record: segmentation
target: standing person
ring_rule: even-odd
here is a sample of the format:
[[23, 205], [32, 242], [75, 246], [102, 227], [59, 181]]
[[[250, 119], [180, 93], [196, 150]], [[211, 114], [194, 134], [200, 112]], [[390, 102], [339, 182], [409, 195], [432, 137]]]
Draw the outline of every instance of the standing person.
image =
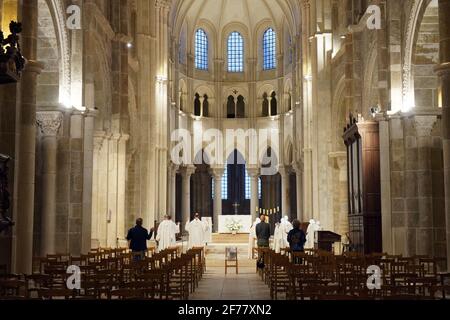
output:
[[[305, 233], [300, 227], [301, 225], [299, 220], [294, 220], [293, 223], [293, 228], [289, 233], [287, 239], [289, 243], [290, 249], [294, 252], [304, 252], [304, 246], [306, 242], [306, 237]], [[296, 261], [293, 262], [297, 264], [300, 263], [301, 265], [302, 261], [300, 260]]]
[[157, 230], [156, 241], [158, 241], [158, 251], [161, 251], [166, 249], [175, 245], [176, 243], [175, 234], [176, 236], [176, 227], [175, 223], [171, 220], [171, 216], [165, 216], [165, 218], [159, 225]]
[[198, 247], [204, 247], [205, 245], [205, 234], [207, 230], [207, 225], [200, 220], [200, 214], [196, 213], [193, 220], [191, 222], [187, 223], [185, 230], [189, 233], [189, 248]]
[[275, 253], [279, 253], [281, 252], [281, 248], [285, 248], [283, 236], [284, 232], [282, 228], [282, 224], [278, 222], [275, 225], [274, 235], [273, 240], [273, 251], [274, 249]]
[[[256, 226], [256, 232], [257, 242], [258, 248], [267, 248], [269, 247], [270, 231], [270, 226], [266, 221], [266, 217], [263, 213], [260, 217], [261, 222]], [[262, 253], [262, 255], [258, 257], [257, 264], [257, 268], [260, 269], [264, 269], [265, 267], [265, 262], [264, 253]]]
[[269, 247], [270, 232], [270, 226], [266, 221], [266, 217], [263, 213], [260, 217], [261, 222], [256, 226], [256, 231], [257, 243], [258, 247]]
[[280, 223], [280, 227], [282, 231], [282, 239], [281, 248], [287, 248], [289, 247], [289, 243], [288, 242], [287, 237], [289, 233], [293, 228], [293, 226], [289, 220], [289, 218], [288, 216], [284, 216]]
[[136, 260], [142, 260], [145, 256], [147, 249], [147, 241], [151, 239], [154, 230], [155, 229], [151, 228], [149, 233], [144, 227], [142, 227], [143, 223], [143, 219], [139, 217], [136, 221], [136, 225], [128, 231], [127, 238], [129, 245], [130, 250], [133, 252], [134, 258]]

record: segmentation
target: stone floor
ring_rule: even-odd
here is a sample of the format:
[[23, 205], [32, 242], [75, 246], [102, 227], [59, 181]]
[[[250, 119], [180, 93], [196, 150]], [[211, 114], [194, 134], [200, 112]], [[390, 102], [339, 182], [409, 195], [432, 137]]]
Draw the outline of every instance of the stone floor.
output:
[[227, 274], [225, 276], [224, 267], [209, 267], [195, 292], [190, 297], [191, 300], [270, 300], [270, 293], [268, 288], [255, 272], [255, 268], [244, 267], [239, 269], [239, 273], [237, 276], [234, 270], [229, 269]]

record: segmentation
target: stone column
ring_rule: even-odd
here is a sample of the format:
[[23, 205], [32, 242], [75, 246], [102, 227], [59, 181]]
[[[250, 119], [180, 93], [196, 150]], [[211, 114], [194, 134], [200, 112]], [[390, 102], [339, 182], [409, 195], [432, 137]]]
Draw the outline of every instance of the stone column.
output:
[[[107, 170], [107, 182], [106, 187], [108, 191], [107, 198], [107, 216], [106, 243], [107, 247], [114, 248], [117, 246], [118, 224], [118, 182], [118, 142], [121, 136], [119, 133], [109, 135], [108, 140]], [[144, 221], [144, 223], [148, 223], [148, 221]]]
[[104, 187], [100, 183], [102, 177], [103, 179], [105, 175], [100, 172], [104, 169], [104, 164], [102, 161], [102, 149], [104, 145], [104, 140], [105, 132], [98, 131], [94, 133], [93, 177], [92, 196], [92, 206], [91, 213], [92, 211], [91, 226], [91, 248], [96, 248], [100, 247], [100, 232], [99, 223], [104, 223], [104, 220], [101, 220], [102, 214], [101, 216], [102, 211], [101, 206], [102, 201], [105, 197], [101, 195], [104, 194]]
[[81, 253], [86, 254], [91, 250], [92, 228], [92, 214], [93, 182], [93, 169], [94, 147], [94, 130], [95, 118], [98, 113], [98, 111], [94, 109], [88, 109], [85, 114], [84, 123], [84, 150], [83, 173], [83, 191], [82, 226]]
[[414, 116], [417, 139], [417, 183], [419, 215], [419, 228], [417, 232], [416, 254], [421, 255], [429, 255], [434, 256], [433, 248], [434, 250], [433, 209], [432, 188], [431, 155], [432, 140], [431, 133], [433, 127], [437, 120], [437, 116]]
[[22, 1], [22, 21], [27, 21], [23, 25], [23, 31], [21, 35], [22, 45], [22, 54], [28, 61], [22, 74], [20, 105], [18, 127], [18, 167], [16, 171], [17, 191], [17, 209], [15, 215], [16, 225], [13, 243], [13, 258], [12, 269], [14, 273], [20, 274], [24, 273], [28, 274], [32, 271], [33, 240], [35, 177], [36, 122], [36, 111], [37, 77], [41, 72], [43, 68], [42, 64], [36, 61], [37, 57], [38, 8], [37, 0]]
[[43, 162], [42, 173], [42, 189], [40, 193], [42, 196], [42, 224], [41, 246], [40, 255], [44, 256], [48, 254], [55, 254], [56, 214], [56, 185], [57, 163], [57, 137], [63, 118], [62, 112], [50, 111], [46, 112], [37, 112], [37, 123], [42, 134], [42, 158]]
[[287, 168], [285, 167], [281, 167], [280, 166], [279, 171], [281, 178], [281, 186], [282, 186], [281, 190], [282, 216], [282, 217], [286, 216], [290, 217], [290, 206], [288, 194], [289, 190], [289, 172]]
[[437, 70], [441, 82], [442, 98], [442, 126], [443, 142], [444, 164], [445, 203], [446, 211], [446, 230], [447, 252], [447, 263], [449, 271], [450, 269], [450, 0], [439, 0], [440, 36], [440, 65]]
[[[126, 168], [127, 144], [128, 139], [129, 141], [129, 135], [122, 134], [118, 140], [117, 153], [117, 178], [119, 182], [117, 186], [117, 243], [118, 247], [127, 247], [126, 234], [126, 217], [125, 206], [126, 190], [125, 186], [127, 166]], [[153, 222], [149, 220], [147, 226], [152, 226]]]
[[303, 168], [302, 164], [294, 163], [293, 168], [296, 174], [296, 196], [297, 202], [296, 200], [297, 210], [297, 219], [301, 222], [305, 222], [309, 221], [305, 215], [303, 209]]
[[185, 224], [190, 221], [191, 214], [190, 197], [190, 183], [191, 177], [195, 172], [195, 166], [186, 166], [188, 167], [184, 167], [181, 171], [183, 180], [182, 183], [182, 207], [183, 219], [182, 224], [184, 229]]
[[216, 167], [211, 169], [211, 172], [213, 176], [214, 182], [214, 197], [213, 204], [214, 202], [213, 221], [213, 232], [218, 233], [219, 216], [222, 215], [222, 179], [224, 172], [224, 168], [222, 167]]
[[258, 189], [259, 169], [257, 168], [247, 168], [247, 171], [250, 177], [251, 181], [251, 194], [250, 209], [250, 213], [252, 217], [252, 221], [255, 221], [259, 214], [257, 213], [256, 209], [259, 208], [259, 196]]
[[169, 184], [168, 197], [169, 209], [168, 214], [172, 216], [175, 222], [176, 210], [176, 175], [179, 168], [178, 166], [172, 163], [173, 164], [170, 164], [168, 168], [169, 174]]

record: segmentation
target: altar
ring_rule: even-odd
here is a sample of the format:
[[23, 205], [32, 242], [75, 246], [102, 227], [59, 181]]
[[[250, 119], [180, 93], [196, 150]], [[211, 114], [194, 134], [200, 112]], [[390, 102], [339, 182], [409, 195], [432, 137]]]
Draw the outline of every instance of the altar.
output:
[[237, 233], [250, 233], [250, 229], [252, 224], [252, 219], [251, 215], [220, 215], [219, 218], [218, 232], [221, 233], [232, 233], [227, 226], [231, 224], [239, 225], [243, 226], [240, 229]]

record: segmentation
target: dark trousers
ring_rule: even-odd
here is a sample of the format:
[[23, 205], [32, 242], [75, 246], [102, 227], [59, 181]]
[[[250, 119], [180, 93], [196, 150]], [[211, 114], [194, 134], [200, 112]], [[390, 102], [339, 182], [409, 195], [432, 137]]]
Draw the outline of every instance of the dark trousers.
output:
[[145, 256], [145, 251], [132, 251], [133, 261], [140, 261], [144, 260]]

